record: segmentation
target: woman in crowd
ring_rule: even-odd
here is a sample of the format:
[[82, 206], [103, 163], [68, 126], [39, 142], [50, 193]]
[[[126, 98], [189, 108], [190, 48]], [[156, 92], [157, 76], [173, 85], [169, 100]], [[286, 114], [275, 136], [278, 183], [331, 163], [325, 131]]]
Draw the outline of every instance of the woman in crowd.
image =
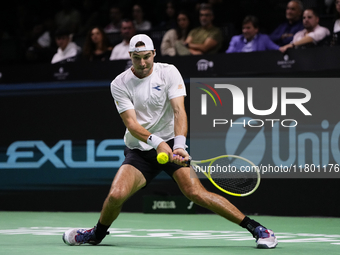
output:
[[173, 56], [177, 55], [176, 48], [176, 44], [179, 43], [183, 44], [192, 28], [192, 23], [189, 16], [187, 12], [183, 11], [180, 11], [177, 16], [177, 25], [176, 29], [171, 29], [166, 32], [163, 37], [161, 45], [161, 55], [166, 55]]
[[340, 0], [336, 0], [335, 2], [336, 12], [336, 20], [334, 24], [333, 33], [333, 35], [331, 45], [340, 45]]
[[90, 61], [106, 61], [109, 59], [112, 49], [109, 44], [109, 41], [105, 33], [101, 27], [97, 26], [91, 29], [90, 29], [87, 35], [84, 45], [83, 50], [83, 54], [84, 58]]

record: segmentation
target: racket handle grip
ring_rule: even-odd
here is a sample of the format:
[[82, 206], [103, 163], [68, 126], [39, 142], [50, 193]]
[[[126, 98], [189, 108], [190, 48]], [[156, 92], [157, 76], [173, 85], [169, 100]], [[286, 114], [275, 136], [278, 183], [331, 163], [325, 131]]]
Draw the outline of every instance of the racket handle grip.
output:
[[[186, 166], [190, 166], [191, 157], [189, 155], [189, 160], [184, 162], [186, 165]], [[172, 155], [174, 156], [178, 156], [180, 155], [174, 154]]]

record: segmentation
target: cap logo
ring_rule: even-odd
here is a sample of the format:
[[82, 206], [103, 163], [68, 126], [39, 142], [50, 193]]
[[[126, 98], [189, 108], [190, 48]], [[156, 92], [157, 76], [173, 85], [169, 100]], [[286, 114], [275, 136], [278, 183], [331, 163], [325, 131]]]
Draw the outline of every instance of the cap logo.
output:
[[136, 47], [133, 49], [133, 53], [134, 52], [146, 51], [145, 46], [141, 46], [143, 47]]

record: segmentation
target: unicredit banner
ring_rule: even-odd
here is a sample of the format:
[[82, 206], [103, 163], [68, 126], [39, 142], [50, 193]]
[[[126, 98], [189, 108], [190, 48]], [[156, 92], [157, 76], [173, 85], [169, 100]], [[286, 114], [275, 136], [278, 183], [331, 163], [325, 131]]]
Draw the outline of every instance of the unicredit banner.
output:
[[[340, 93], [340, 79], [336, 78], [220, 78], [213, 79], [195, 78], [190, 80], [190, 138], [191, 155], [193, 159], [209, 159], [223, 154], [238, 155], [248, 159], [258, 166], [262, 178], [340, 178], [340, 150], [339, 146], [340, 128], [339, 102], [338, 97]], [[221, 166], [219, 170], [228, 173], [228, 169]]]

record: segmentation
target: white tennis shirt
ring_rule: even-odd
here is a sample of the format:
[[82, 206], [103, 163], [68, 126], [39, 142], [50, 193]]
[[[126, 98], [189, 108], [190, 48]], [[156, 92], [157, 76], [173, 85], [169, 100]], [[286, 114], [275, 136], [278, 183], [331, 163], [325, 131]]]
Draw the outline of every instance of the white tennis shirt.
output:
[[[171, 99], [181, 96], [186, 96], [186, 91], [184, 82], [177, 68], [173, 65], [161, 63], [154, 63], [153, 68], [153, 72], [148, 76], [141, 79], [135, 76], [130, 68], [116, 77], [111, 84], [111, 92], [117, 109], [120, 114], [129, 109], [134, 109], [136, 113], [137, 122], [151, 133], [156, 135], [167, 141], [174, 138], [174, 114], [170, 102]], [[126, 129], [124, 140], [127, 147], [131, 149], [139, 149], [143, 151], [152, 150], [151, 146], [132, 136], [128, 129]]]

